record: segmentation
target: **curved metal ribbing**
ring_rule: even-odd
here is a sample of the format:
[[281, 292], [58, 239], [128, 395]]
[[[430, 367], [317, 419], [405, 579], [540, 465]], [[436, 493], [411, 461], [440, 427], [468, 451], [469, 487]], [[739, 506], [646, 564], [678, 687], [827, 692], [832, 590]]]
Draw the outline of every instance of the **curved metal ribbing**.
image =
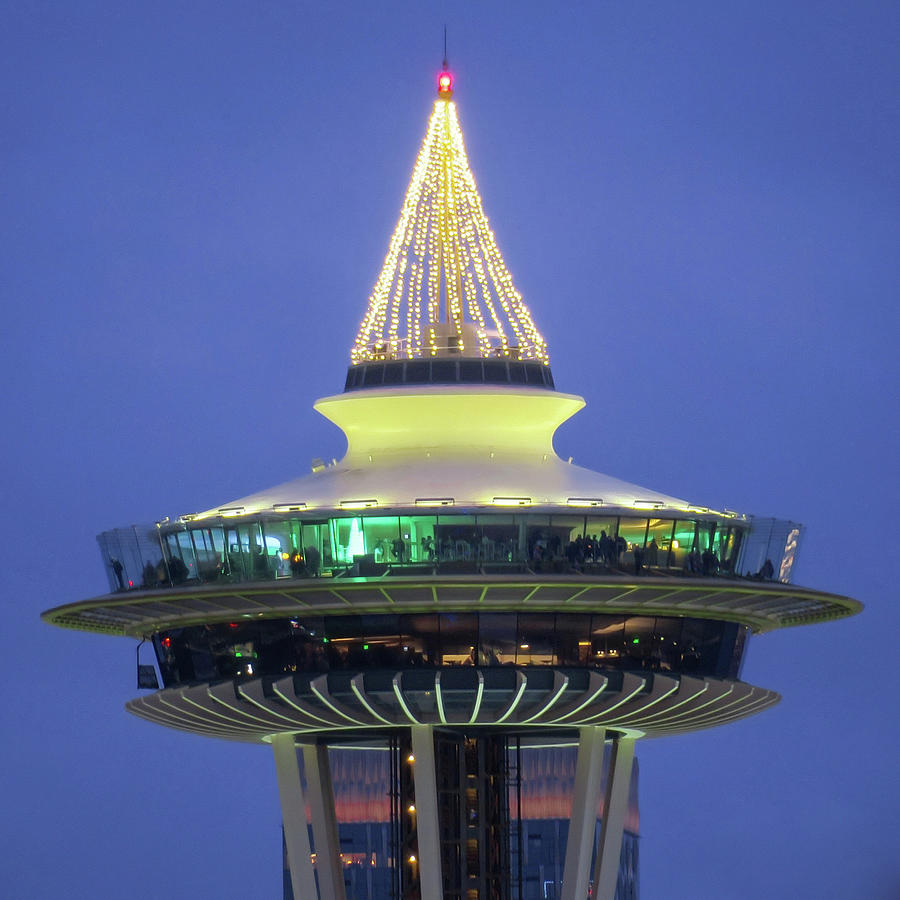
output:
[[168, 689], [130, 701], [125, 707], [135, 715], [161, 725], [198, 734], [257, 743], [276, 733], [325, 734], [366, 731], [385, 732], [420, 724], [467, 728], [478, 726], [494, 729], [570, 729], [586, 724], [658, 736], [690, 732], [743, 718], [778, 703], [779, 694], [738, 681], [678, 675], [593, 670], [587, 673], [555, 668], [494, 668], [447, 669], [325, 674], [309, 679], [288, 677], [272, 682], [255, 679]]

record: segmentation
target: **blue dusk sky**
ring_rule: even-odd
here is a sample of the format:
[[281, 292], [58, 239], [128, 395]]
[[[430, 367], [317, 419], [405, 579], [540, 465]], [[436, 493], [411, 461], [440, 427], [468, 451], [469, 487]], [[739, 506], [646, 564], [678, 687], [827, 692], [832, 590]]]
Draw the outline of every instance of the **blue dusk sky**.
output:
[[489, 3], [7, 2], [0, 8], [0, 284], [2, 288], [2, 593], [5, 622], [0, 889], [7, 898], [277, 898], [281, 888], [280, 818], [272, 757], [266, 749], [185, 736], [128, 716], [122, 705], [134, 695], [134, 642], [48, 628], [40, 611], [107, 590], [95, 535], [106, 528], [206, 509], [307, 472], [311, 458], [342, 455], [343, 436], [311, 409], [314, 399], [341, 391], [352, 341], [383, 258], [431, 107], [447, 21], [459, 112], [473, 170], [503, 254], [547, 341], [557, 387], [586, 397], [588, 407], [558, 432], [557, 451], [581, 464], [700, 504], [801, 521], [807, 529], [794, 581], [860, 599], [867, 610], [854, 619], [752, 638], [743, 677], [784, 695], [775, 709], [729, 727], [638, 745], [642, 818], [641, 879], [643, 900], [795, 898], [888, 900], [900, 896], [898, 734], [898, 314], [900, 259], [900, 4], [888, 2]]

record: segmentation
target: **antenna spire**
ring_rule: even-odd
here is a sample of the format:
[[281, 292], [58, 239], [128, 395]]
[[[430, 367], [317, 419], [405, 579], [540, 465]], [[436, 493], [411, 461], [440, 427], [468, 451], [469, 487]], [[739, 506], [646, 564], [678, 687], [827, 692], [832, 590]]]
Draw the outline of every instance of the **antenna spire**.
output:
[[444, 28], [444, 56], [442, 66], [442, 70], [438, 78], [438, 95], [440, 99], [449, 100], [452, 96], [452, 87], [453, 77], [449, 70], [447, 55], [447, 27], [445, 23]]

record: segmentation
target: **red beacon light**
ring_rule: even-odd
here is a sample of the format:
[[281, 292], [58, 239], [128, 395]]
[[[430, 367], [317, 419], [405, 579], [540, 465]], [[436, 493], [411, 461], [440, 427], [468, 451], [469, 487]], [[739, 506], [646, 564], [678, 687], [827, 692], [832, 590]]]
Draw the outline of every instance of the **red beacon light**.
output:
[[452, 76], [450, 72], [445, 70], [441, 72], [438, 78], [438, 92], [439, 96], [445, 99], [449, 99], [452, 95]]

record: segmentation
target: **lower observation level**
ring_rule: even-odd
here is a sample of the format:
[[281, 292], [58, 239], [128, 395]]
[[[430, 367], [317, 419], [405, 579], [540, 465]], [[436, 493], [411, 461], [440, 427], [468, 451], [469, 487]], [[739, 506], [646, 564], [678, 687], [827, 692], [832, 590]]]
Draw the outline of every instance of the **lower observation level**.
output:
[[[44, 619], [61, 626], [150, 639], [164, 688], [126, 704], [132, 714], [167, 727], [230, 740], [270, 744], [274, 748], [294, 897], [346, 898], [328, 747], [353, 745], [375, 748], [390, 758], [392, 890], [395, 898], [512, 898], [516, 876], [508, 843], [520, 822], [508, 785], [525, 745], [578, 747], [560, 896], [566, 900], [615, 896], [624, 836], [635, 739], [704, 729], [752, 715], [778, 702], [778, 694], [740, 681], [742, 659], [750, 633], [847, 616], [858, 608], [853, 600], [772, 581], [727, 577], [606, 572], [442, 574], [437, 564], [424, 573], [413, 568], [367, 577], [275, 576], [267, 569], [262, 580], [185, 582], [151, 590], [125, 590], [48, 611]], [[500, 847], [498, 862], [472, 848]], [[302, 809], [312, 810], [312, 844]]]
[[[702, 552], [700, 523], [665, 520], [657, 566], [636, 566], [624, 557], [653, 543], [652, 525], [619, 518], [607, 534], [633, 536], [624, 549], [567, 556], [553, 552], [555, 528], [572, 527], [566, 523], [539, 525], [533, 545], [546, 544], [539, 573], [511, 559], [517, 546], [529, 551], [531, 519], [511, 517], [503, 532], [491, 519], [462, 525], [436, 518], [425, 538], [412, 542], [421, 521], [400, 522], [396, 538], [383, 520], [336, 519], [282, 534], [270, 524], [245, 542], [239, 524], [223, 555], [232, 575], [217, 569], [205, 580], [188, 577], [193, 563], [203, 572], [196, 534], [183, 528], [156, 544], [167, 552], [161, 565], [142, 566], [163, 587], [124, 590], [50, 610], [43, 618], [57, 625], [151, 640], [164, 688], [128, 702], [128, 711], [149, 721], [196, 734], [273, 746], [294, 897], [346, 900], [329, 747], [365, 746], [390, 759], [390, 897], [435, 900], [513, 900], [516, 873], [513, 835], [523, 826], [512, 789], [523, 746], [577, 746], [560, 900], [616, 896], [625, 833], [635, 740], [684, 733], [741, 719], [778, 703], [778, 693], [740, 681], [741, 663], [750, 633], [844, 617], [859, 609], [854, 600], [763, 578], [696, 574], [680, 563], [681, 537], [698, 557], [726, 558], [734, 531], [718, 528]], [[359, 545], [352, 566], [326, 568], [329, 549]], [[506, 571], [491, 572], [491, 547], [506, 547]], [[368, 551], [379, 546], [397, 565], [378, 565]], [[109, 534], [100, 540], [105, 554], [113, 547]], [[481, 571], [452, 574], [462, 564]], [[312, 815], [312, 843], [304, 810]], [[375, 575], [353, 575], [370, 565]]]

